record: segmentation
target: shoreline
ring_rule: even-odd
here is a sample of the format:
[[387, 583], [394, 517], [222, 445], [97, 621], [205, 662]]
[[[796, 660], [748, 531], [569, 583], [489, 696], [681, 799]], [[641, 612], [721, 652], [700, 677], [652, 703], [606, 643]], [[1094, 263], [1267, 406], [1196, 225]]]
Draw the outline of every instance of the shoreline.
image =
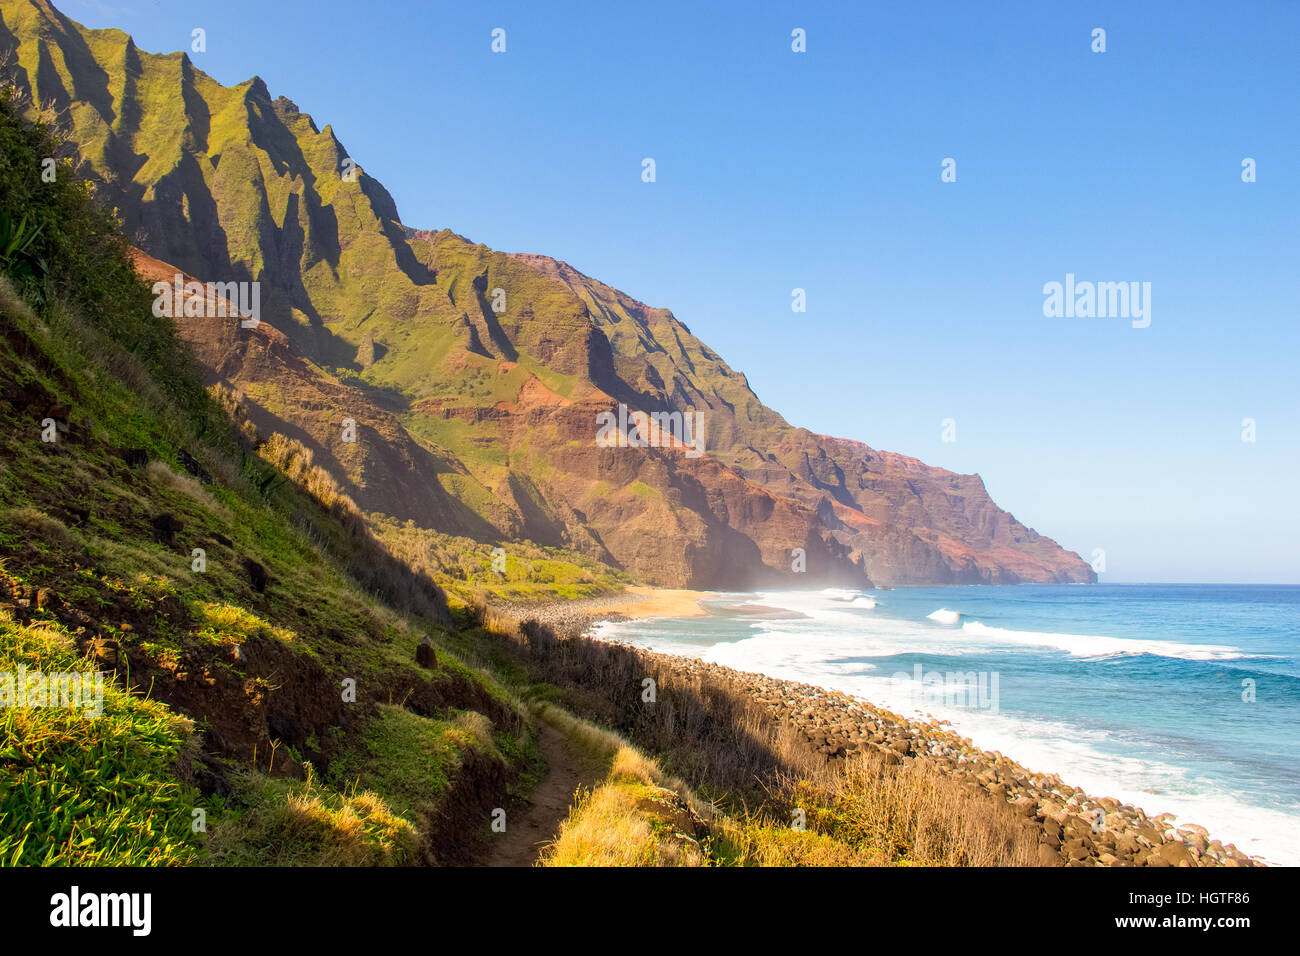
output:
[[658, 617], [681, 618], [706, 617], [708, 612], [699, 604], [704, 598], [721, 593], [686, 589], [668, 589], [636, 586], [627, 588], [625, 593], [636, 596], [624, 604], [612, 606], [609, 611], [620, 615], [627, 620]]
[[670, 589], [645, 586], [632, 586], [620, 591], [589, 598], [535, 602], [494, 602], [491, 607], [521, 620], [532, 619], [562, 635], [570, 636], [575, 629], [580, 633], [599, 621], [626, 621], [644, 618], [693, 618], [707, 616], [707, 611], [698, 603], [705, 598], [721, 593], [686, 589]]
[[[1059, 775], [1034, 772], [996, 751], [985, 751], [935, 717], [910, 719], [848, 693], [735, 669], [688, 656], [650, 650], [628, 642], [607, 640], [588, 633], [596, 623], [651, 617], [698, 617], [707, 614], [698, 601], [714, 592], [668, 591], [662, 601], [654, 601], [654, 588], [637, 588], [629, 602], [626, 593], [591, 599], [503, 609], [551, 628], [560, 637], [613, 644], [631, 649], [669, 673], [691, 681], [710, 678], [742, 686], [770, 721], [790, 724], [829, 761], [841, 761], [860, 751], [875, 751], [889, 762], [924, 761], [943, 773], [960, 778], [964, 786], [1007, 801], [1027, 822], [1039, 828], [1039, 864], [1047, 866], [1265, 866], [1264, 861], [1212, 838], [1204, 827], [1188, 823], [1174, 826], [1174, 813], [1147, 814], [1143, 809], [1108, 796], [1097, 797], [1063, 781]], [[688, 616], [672, 611], [684, 605], [694, 609]]]

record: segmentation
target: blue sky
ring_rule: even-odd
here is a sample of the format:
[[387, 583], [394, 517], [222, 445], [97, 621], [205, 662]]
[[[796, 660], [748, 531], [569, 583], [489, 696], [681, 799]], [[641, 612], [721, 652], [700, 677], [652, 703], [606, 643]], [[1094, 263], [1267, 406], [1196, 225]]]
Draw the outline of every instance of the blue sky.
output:
[[[89, 26], [120, 26], [148, 51], [187, 49], [193, 27], [207, 30], [207, 51], [192, 58], [219, 81], [233, 84], [256, 74], [336, 133], [352, 155], [391, 191], [408, 226], [451, 229], [502, 251], [547, 253], [676, 316], [748, 377], [759, 396], [793, 423], [982, 476], [998, 504], [1086, 558], [1104, 548], [1108, 581], [1300, 582], [1300, 398], [1296, 283], [1300, 276], [1300, 74], [1294, 63], [1300, 4], [1280, 2], [810, 4], [384, 3], [62, 0], [61, 10]], [[1042, 286], [1069, 273], [1081, 280], [1151, 282], [1151, 327], [1136, 330], [1123, 318], [1044, 318]], [[1256, 159], [1258, 182], [1241, 182], [1242, 158]], [[791, 289], [806, 289], [807, 313], [791, 312]], [[506, 29], [506, 54], [491, 53], [491, 30]], [[940, 182], [941, 160], [956, 159], [957, 182]], [[807, 31], [807, 53], [790, 51], [793, 28]], [[656, 159], [657, 182], [641, 182], [642, 158]], [[1106, 53], [1091, 52], [1095, 27], [1106, 29]], [[1255, 419], [1257, 441], [1242, 442], [1242, 419]], [[942, 421], [955, 420], [956, 442], [942, 442]]]

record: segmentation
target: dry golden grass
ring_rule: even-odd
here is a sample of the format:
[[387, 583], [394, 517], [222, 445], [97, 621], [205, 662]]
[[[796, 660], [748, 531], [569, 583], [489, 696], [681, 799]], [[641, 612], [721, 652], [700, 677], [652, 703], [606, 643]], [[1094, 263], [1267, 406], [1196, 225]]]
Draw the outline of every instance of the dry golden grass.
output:
[[[656, 755], [692, 788], [708, 787], [756, 802], [765, 796], [764, 783], [782, 774], [800, 776], [814, 773], [826, 764], [789, 725], [775, 723], [753, 703], [747, 687], [713, 675], [690, 674], [658, 656], [630, 647], [578, 638], [562, 639], [532, 620], [519, 624], [486, 608], [481, 611], [483, 625], [519, 653], [536, 677], [565, 690], [564, 703], [582, 717], [612, 726], [644, 752]], [[646, 677], [655, 680], [658, 700], [650, 707], [639, 698]]]
[[146, 473], [151, 480], [158, 484], [172, 489], [186, 495], [214, 514], [228, 522], [233, 520], [229, 509], [215, 500], [195, 478], [174, 471], [161, 461], [153, 460], [146, 465]]
[[341, 488], [328, 471], [315, 464], [313, 452], [300, 442], [279, 433], [273, 433], [258, 449], [259, 456], [284, 473], [290, 480], [304, 489], [327, 509], [358, 524], [364, 523], [356, 504]]
[[654, 866], [656, 860], [657, 842], [649, 823], [636, 812], [637, 796], [626, 786], [606, 784], [579, 799], [554, 842], [543, 851], [540, 861], [542, 866]]
[[261, 440], [256, 427], [249, 419], [244, 395], [239, 391], [223, 383], [217, 383], [208, 387], [207, 392], [229, 417], [240, 435], [250, 448], [256, 446]]
[[632, 775], [651, 783], [664, 779], [656, 765], [636, 752], [622, 736], [612, 731], [576, 717], [567, 711], [553, 704], [543, 703], [536, 706], [536, 715], [560, 731], [583, 756], [589, 767], [610, 772], [619, 761], [620, 754], [626, 751], [628, 755], [622, 765], [625, 770], [634, 765], [638, 772]]
[[877, 754], [860, 754], [848, 761], [842, 771], [819, 785], [827, 796], [835, 833], [853, 844], [868, 845], [918, 863], [948, 866], [1031, 866], [1037, 863], [1037, 837], [1004, 801], [982, 792], [971, 792], [952, 776], [921, 760], [889, 765]]
[[555, 839], [538, 859], [541, 866], [707, 866], [707, 854], [700, 844], [673, 826], [684, 814], [679, 802], [685, 799], [695, 814], [712, 813], [672, 777], [667, 776], [656, 763], [613, 732], [578, 719], [557, 707], [544, 704], [539, 715], [566, 735], [575, 748], [592, 760], [607, 766], [605, 778], [594, 790], [580, 794]]
[[37, 323], [35, 317], [27, 303], [14, 289], [7, 276], [0, 274], [0, 312], [6, 316], [25, 320], [29, 323]]
[[259, 777], [249, 779], [243, 793], [251, 805], [240, 817], [227, 817], [214, 828], [207, 843], [213, 862], [222, 865], [279, 866], [369, 866], [414, 864], [419, 836], [414, 826], [393, 811], [378, 795], [366, 791], [338, 794], [318, 787], [310, 772], [305, 783]]
[[[744, 865], [822, 865], [1036, 866], [1036, 833], [1001, 800], [967, 789], [958, 780], [922, 760], [892, 764], [876, 753], [855, 754], [839, 768], [827, 766], [804, 777], [783, 776], [770, 786], [770, 798], [761, 812], [744, 814], [737, 822], [721, 818], [721, 832], [735, 861]], [[806, 830], [791, 825], [798, 814]]]
[[28, 532], [33, 539], [53, 544], [62, 550], [71, 553], [78, 553], [84, 550], [85, 545], [79, 534], [65, 525], [57, 519], [36, 508], [28, 506], [0, 510], [0, 526]]
[[826, 767], [806, 777], [783, 777], [771, 786], [771, 797], [760, 812], [742, 812], [736, 819], [720, 814], [714, 820], [716, 856], [737, 866], [1028, 866], [1036, 863], [1036, 837], [1003, 801], [968, 791], [954, 779], [923, 763], [890, 764], [875, 754], [853, 756], [842, 768]]

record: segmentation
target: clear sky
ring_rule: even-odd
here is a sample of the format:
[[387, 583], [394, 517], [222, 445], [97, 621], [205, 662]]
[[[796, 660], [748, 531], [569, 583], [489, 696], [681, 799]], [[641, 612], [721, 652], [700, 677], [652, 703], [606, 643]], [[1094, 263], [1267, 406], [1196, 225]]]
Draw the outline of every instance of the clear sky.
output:
[[[468, 3], [301, 0], [54, 0], [63, 12], [90, 26], [120, 26], [146, 51], [188, 50], [193, 27], [207, 30], [207, 51], [192, 59], [224, 84], [258, 76], [336, 132], [353, 157], [392, 192], [406, 225], [451, 229], [502, 251], [547, 253], [678, 317], [747, 377], [761, 398], [793, 423], [982, 476], [999, 505], [1088, 559], [1104, 548], [1107, 581], [1300, 582], [1300, 374], [1297, 287], [1300, 276], [1300, 3], [1205, 2], [649, 3]], [[1070, 273], [1083, 280], [1151, 282], [1151, 326], [1137, 330], [1124, 318], [1044, 318], [1043, 286]], [[806, 289], [807, 312], [791, 312], [793, 288]], [[641, 181], [643, 158], [656, 159], [657, 182]], [[791, 51], [792, 29], [806, 30], [807, 52]], [[492, 29], [506, 30], [506, 53], [492, 53]], [[957, 182], [941, 182], [941, 162], [955, 159]], [[1257, 182], [1241, 181], [1245, 157], [1256, 160]], [[1091, 51], [1096, 27], [1106, 29], [1106, 53]], [[1255, 420], [1256, 442], [1242, 442], [1244, 418]], [[956, 441], [943, 442], [943, 420], [954, 420]]]

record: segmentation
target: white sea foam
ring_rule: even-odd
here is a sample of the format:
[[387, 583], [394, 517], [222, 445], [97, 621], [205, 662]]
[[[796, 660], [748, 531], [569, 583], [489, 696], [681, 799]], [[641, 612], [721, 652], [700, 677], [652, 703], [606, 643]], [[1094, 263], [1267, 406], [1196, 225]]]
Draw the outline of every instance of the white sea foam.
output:
[[877, 607], [877, 602], [873, 597], [867, 596], [861, 596], [849, 602], [849, 606], [858, 608], [873, 609]]
[[961, 616], [960, 612], [949, 610], [944, 607], [927, 615], [927, 618], [941, 624], [948, 625], [955, 625], [959, 623]]
[[1241, 659], [1249, 656], [1239, 648], [1225, 645], [1191, 644], [1159, 640], [1127, 639], [1103, 636], [1013, 630], [985, 625], [977, 621], [967, 621], [961, 626], [964, 632], [980, 640], [999, 643], [1056, 648], [1076, 657], [1096, 657], [1143, 654], [1188, 660], [1217, 661]]

